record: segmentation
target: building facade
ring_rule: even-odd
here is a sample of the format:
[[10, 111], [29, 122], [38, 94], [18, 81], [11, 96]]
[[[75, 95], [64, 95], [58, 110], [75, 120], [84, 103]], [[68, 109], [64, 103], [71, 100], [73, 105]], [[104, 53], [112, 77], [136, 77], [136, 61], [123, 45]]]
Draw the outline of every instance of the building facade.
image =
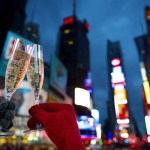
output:
[[87, 37], [88, 29], [88, 25], [86, 21], [81, 22], [83, 21], [78, 20], [76, 16], [74, 15], [64, 19], [64, 23], [63, 24], [60, 28], [59, 33], [59, 45], [58, 54], [61, 60], [66, 67], [68, 71], [67, 91], [68, 95], [71, 96], [74, 100], [74, 91], [75, 87], [85, 88], [84, 87], [84, 81], [90, 69], [90, 59], [89, 42]]
[[25, 13], [25, 9], [27, 0], [21, 0], [23, 1], [17, 0], [14, 1], [10, 0], [1, 0], [0, 3], [0, 23], [1, 21], [0, 26], [0, 54], [1, 56], [3, 46], [4, 44], [8, 29], [20, 35], [22, 34], [24, 25], [25, 17], [26, 17]]
[[108, 41], [107, 44], [107, 50], [108, 64], [109, 82], [109, 94], [108, 107], [109, 123], [110, 121], [109, 130], [109, 135], [111, 131], [112, 133], [112, 135], [116, 136], [119, 138], [128, 138], [130, 133], [130, 125], [129, 110], [127, 94], [126, 88], [126, 84], [124, 72], [124, 68], [122, 62], [122, 57], [121, 53], [120, 42], [119, 41], [115, 42]]

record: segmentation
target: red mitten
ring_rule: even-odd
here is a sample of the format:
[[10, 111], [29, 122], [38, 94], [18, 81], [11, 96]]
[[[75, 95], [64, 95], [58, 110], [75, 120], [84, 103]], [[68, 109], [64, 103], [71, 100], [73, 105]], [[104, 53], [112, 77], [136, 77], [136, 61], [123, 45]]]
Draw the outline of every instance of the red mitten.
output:
[[73, 108], [72, 105], [68, 104], [52, 103], [43, 103], [41, 104], [32, 106], [29, 110], [29, 114], [33, 117], [28, 120], [27, 124], [30, 129], [32, 129], [35, 127], [36, 123], [35, 121], [39, 122], [43, 124], [46, 132], [49, 137], [57, 147], [58, 149], [59, 150], [85, 150], [85, 148], [82, 143], [78, 127], [75, 113]]

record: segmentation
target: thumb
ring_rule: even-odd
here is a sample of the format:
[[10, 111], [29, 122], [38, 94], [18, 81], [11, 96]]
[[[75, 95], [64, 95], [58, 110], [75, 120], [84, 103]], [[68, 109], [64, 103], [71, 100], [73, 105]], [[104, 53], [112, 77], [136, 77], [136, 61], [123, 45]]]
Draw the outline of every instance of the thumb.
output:
[[38, 122], [42, 123], [44, 125], [47, 119], [48, 115], [48, 113], [41, 107], [39, 106], [41, 105], [36, 105], [32, 106], [29, 110], [29, 113], [33, 118], [34, 119]]

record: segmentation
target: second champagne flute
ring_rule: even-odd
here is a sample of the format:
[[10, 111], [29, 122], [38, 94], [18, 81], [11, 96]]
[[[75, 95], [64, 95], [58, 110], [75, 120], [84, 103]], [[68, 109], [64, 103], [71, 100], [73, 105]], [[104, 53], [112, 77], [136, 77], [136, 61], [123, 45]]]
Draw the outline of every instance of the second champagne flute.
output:
[[[39, 93], [41, 88], [42, 88], [44, 77], [44, 71], [43, 54], [43, 49], [41, 45], [36, 44], [32, 44], [33, 50], [32, 56], [30, 62], [30, 63], [27, 70], [27, 79], [32, 90], [33, 90], [35, 99], [35, 104], [39, 104]], [[43, 127], [39, 122], [36, 126], [35, 131], [38, 130], [43, 130]], [[31, 132], [30, 128], [29, 130], [24, 131], [24, 133], [28, 133], [30, 130]]]

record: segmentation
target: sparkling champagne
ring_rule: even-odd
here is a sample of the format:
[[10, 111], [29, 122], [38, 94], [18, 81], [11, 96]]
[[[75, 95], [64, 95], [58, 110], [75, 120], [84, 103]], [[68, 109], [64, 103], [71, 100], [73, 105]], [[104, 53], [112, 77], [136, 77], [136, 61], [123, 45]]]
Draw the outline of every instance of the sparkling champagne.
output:
[[38, 58], [32, 57], [27, 71], [27, 76], [30, 86], [33, 90], [38, 91], [42, 88], [44, 76], [44, 64], [42, 60]]
[[23, 80], [26, 73], [26, 70], [28, 65], [30, 61], [31, 55], [29, 55], [29, 54], [25, 52], [20, 50], [16, 50], [14, 53], [13, 59], [10, 59], [7, 66], [6, 75], [6, 79], [5, 81], [7, 93], [11, 93], [15, 92], [15, 91], [19, 86], [22, 80]]

